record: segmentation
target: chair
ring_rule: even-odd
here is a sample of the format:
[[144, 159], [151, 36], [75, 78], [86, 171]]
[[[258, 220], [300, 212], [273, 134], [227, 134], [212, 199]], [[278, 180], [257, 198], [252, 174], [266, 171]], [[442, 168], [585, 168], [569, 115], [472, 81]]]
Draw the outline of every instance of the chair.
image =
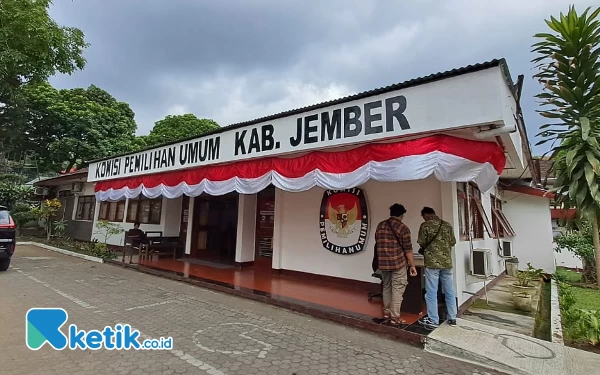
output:
[[139, 245], [134, 247], [133, 242], [137, 239], [139, 238], [135, 237], [132, 237], [125, 235], [125, 238], [122, 257], [122, 262], [125, 263], [125, 257], [126, 253], [129, 253], [129, 264], [133, 263], [132, 262], [132, 259], [134, 252], [138, 251], [139, 253]]
[[381, 288], [380, 292], [368, 292], [368, 299], [370, 302], [373, 298], [378, 297], [382, 297], [383, 287], [383, 282], [381, 272], [382, 271], [378, 270], [371, 275], [372, 277], [380, 279], [380, 288]]

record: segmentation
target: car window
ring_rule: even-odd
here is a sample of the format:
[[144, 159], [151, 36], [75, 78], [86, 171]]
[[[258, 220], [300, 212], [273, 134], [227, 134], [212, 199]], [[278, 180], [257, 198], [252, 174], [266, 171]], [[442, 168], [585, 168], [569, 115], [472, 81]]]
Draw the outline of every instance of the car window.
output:
[[0, 224], [10, 224], [9, 215], [8, 211], [6, 210], [0, 210]]

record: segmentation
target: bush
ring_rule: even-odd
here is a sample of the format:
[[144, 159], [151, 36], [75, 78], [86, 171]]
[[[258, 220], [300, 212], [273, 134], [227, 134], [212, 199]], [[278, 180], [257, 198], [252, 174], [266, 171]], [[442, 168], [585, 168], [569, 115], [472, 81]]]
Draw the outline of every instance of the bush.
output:
[[116, 258], [116, 253], [112, 252], [108, 245], [104, 243], [92, 242], [90, 245], [89, 250], [87, 251], [89, 255], [97, 257], [103, 259], [112, 259]]
[[569, 339], [573, 341], [583, 341], [595, 346], [600, 342], [600, 310], [589, 310], [574, 308], [577, 300], [571, 286], [565, 282], [557, 280], [562, 276], [556, 276], [559, 293], [559, 300], [564, 332]]
[[555, 239], [557, 246], [556, 252], [560, 252], [566, 250], [572, 252], [582, 260], [584, 268], [583, 277], [584, 281], [592, 283], [596, 281], [595, 261], [593, 240], [591, 223], [583, 222], [581, 225], [579, 230], [570, 230], [557, 236]]

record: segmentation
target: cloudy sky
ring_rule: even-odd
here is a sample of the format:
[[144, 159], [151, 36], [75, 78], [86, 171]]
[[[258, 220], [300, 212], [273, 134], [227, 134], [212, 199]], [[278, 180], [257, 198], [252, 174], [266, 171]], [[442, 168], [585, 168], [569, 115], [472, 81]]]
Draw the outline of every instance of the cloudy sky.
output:
[[[530, 46], [535, 33], [546, 31], [545, 18], [568, 9], [568, 2], [559, 0], [503, 0], [499, 1], [463, 0], [417, 0], [409, 1], [371, 0], [237, 0], [218, 1], [198, 0], [55, 0], [50, 13], [58, 23], [82, 29], [91, 45], [84, 55], [88, 61], [86, 69], [71, 76], [56, 76], [51, 83], [60, 88], [85, 87], [94, 84], [108, 91], [119, 100], [128, 102], [136, 114], [139, 134], [147, 134], [155, 122], [169, 114], [193, 113], [200, 117], [212, 118], [222, 126], [450, 69], [502, 57], [506, 57], [514, 80], [519, 73], [525, 75], [523, 106], [531, 139], [543, 121], [535, 112], [536, 105], [533, 97], [540, 89], [532, 77]], [[600, 5], [600, 0], [572, 2], [581, 10], [590, 5]]]

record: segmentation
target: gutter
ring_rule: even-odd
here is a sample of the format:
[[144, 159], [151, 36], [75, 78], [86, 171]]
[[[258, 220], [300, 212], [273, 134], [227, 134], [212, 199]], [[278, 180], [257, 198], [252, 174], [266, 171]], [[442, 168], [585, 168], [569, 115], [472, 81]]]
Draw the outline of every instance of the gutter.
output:
[[501, 127], [493, 128], [485, 130], [473, 131], [473, 136], [478, 139], [485, 139], [498, 136], [504, 134], [516, 132], [517, 128], [515, 124], [505, 125]]

